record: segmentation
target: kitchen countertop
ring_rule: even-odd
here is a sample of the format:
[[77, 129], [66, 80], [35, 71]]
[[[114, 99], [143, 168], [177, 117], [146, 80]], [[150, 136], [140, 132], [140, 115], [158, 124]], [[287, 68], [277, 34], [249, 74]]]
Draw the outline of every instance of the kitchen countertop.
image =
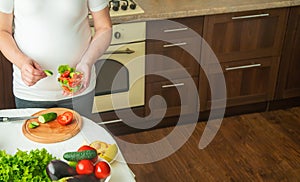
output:
[[271, 8], [288, 7], [300, 5], [300, 0], [242, 0], [244, 1], [238, 0], [183, 0], [179, 1], [171, 0], [135, 0], [142, 8], [145, 12], [142, 14], [132, 15], [117, 17], [113, 17], [112, 20], [113, 24], [135, 21], [141, 21], [157, 19], [166, 19], [196, 16], [208, 15], [226, 13], [244, 11], [266, 9]]

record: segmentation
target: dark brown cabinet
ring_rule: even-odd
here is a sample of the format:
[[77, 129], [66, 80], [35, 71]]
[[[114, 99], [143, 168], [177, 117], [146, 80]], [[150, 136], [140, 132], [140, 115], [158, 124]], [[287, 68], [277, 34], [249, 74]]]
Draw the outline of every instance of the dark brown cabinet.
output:
[[[147, 53], [146, 64], [146, 103], [145, 107], [146, 115], [147, 116], [151, 113], [151, 118], [155, 118], [157, 116], [161, 116], [162, 112], [166, 111], [164, 117], [183, 115], [196, 113], [198, 104], [198, 95], [197, 91], [200, 65], [201, 38], [203, 25], [203, 17], [192, 17], [188, 18], [184, 18], [168, 20], [159, 20], [147, 22], [147, 45], [146, 49]], [[152, 108], [150, 108], [150, 99], [157, 95], [163, 98], [152, 102]]]
[[[223, 74], [225, 79], [226, 88], [223, 88], [226, 92], [227, 98], [227, 107], [263, 102], [267, 101], [272, 100], [274, 93], [276, 83], [277, 73], [279, 62], [279, 58], [275, 57], [269, 57], [265, 58], [261, 58], [233, 62], [221, 63], [222, 72], [220, 72], [216, 69], [216, 65], [208, 65], [203, 69], [206, 69], [212, 78], [208, 84], [206, 77], [202, 76], [205, 74], [201, 72], [201, 82], [202, 89], [199, 89], [201, 94], [200, 98], [206, 98], [201, 101], [200, 106], [202, 110], [209, 110], [211, 106], [212, 101], [209, 89], [213, 89], [218, 92], [223, 92], [222, 88], [219, 87], [220, 85], [220, 74]], [[223, 99], [222, 97], [214, 100], [216, 106], [221, 108]], [[209, 85], [209, 87], [203, 87], [203, 85]]]
[[299, 74], [300, 68], [300, 27], [300, 7], [292, 7], [290, 13], [289, 18], [283, 50], [281, 59], [279, 75], [277, 91], [276, 95], [276, 99], [286, 99], [300, 96], [300, 72]]
[[12, 64], [3, 56], [1, 52], [0, 53], [0, 80], [1, 84], [0, 91], [0, 109], [16, 108], [15, 107], [14, 98], [12, 90]]
[[281, 52], [287, 18], [288, 8], [281, 8], [279, 9], [272, 9], [255, 11], [234, 13], [225, 14], [208, 16], [205, 17], [204, 26], [204, 38], [211, 47], [218, 58], [220, 62], [237, 61], [235, 60], [250, 59], [260, 57], [266, 57], [270, 56], [275, 57], [280, 56]]
[[[220, 64], [222, 71], [216, 71], [215, 66], [212, 62], [212, 56], [202, 51], [202, 56], [203, 69], [207, 71], [200, 70], [200, 85], [203, 89], [199, 89], [200, 99], [200, 111], [210, 110], [211, 102], [210, 89], [219, 90], [223, 90], [219, 86], [218, 74], [224, 74], [227, 98], [227, 107], [263, 102], [269, 101], [273, 99], [275, 91], [278, 68], [287, 19], [288, 8], [282, 8], [280, 9], [275, 9], [226, 14], [206, 16], [204, 22], [204, 39], [213, 51]], [[208, 83], [206, 74], [209, 74], [212, 83]], [[213, 101], [218, 103], [221, 98], [217, 98]]]

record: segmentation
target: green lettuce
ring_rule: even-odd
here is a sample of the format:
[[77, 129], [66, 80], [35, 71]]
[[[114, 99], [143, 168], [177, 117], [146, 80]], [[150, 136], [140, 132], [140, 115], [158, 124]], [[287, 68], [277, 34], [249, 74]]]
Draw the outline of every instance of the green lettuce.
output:
[[73, 68], [68, 65], [60, 65], [58, 68], [58, 72], [61, 74], [65, 72], [66, 71], [74, 72], [75, 70], [75, 68]]
[[0, 182], [51, 182], [51, 180], [48, 176], [46, 172], [46, 167], [50, 161], [56, 159], [52, 154], [48, 153], [46, 149], [37, 149], [29, 151], [23, 151], [19, 150], [13, 155], [7, 154], [5, 150], [0, 150]]

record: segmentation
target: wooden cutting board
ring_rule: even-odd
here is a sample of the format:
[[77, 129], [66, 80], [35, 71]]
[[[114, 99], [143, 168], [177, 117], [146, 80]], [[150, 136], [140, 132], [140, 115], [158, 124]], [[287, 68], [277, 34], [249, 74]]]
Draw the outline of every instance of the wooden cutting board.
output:
[[23, 125], [22, 128], [23, 134], [29, 139], [36, 142], [43, 143], [53, 143], [63, 141], [68, 139], [74, 136], [80, 131], [82, 124], [82, 119], [80, 115], [75, 111], [70, 109], [62, 108], [49, 108], [51, 109], [46, 109], [36, 113], [31, 116], [39, 116], [42, 114], [52, 112], [56, 112], [58, 116], [59, 115], [67, 111], [69, 111], [73, 113], [73, 120], [71, 124], [64, 126], [60, 124], [59, 124], [57, 120], [55, 120], [45, 123], [38, 123], [41, 125], [33, 129], [29, 128], [29, 123], [33, 121], [39, 122], [37, 118], [33, 119], [26, 120]]

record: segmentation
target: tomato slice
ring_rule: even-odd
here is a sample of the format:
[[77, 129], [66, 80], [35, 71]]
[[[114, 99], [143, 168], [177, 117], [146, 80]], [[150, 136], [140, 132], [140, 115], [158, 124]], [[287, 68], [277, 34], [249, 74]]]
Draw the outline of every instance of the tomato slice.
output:
[[57, 117], [57, 121], [62, 125], [67, 125], [71, 123], [73, 119], [73, 113], [69, 111], [67, 111]]
[[67, 70], [61, 74], [61, 77], [65, 77], [65, 78], [69, 77], [70, 73], [70, 72], [71, 71]]

